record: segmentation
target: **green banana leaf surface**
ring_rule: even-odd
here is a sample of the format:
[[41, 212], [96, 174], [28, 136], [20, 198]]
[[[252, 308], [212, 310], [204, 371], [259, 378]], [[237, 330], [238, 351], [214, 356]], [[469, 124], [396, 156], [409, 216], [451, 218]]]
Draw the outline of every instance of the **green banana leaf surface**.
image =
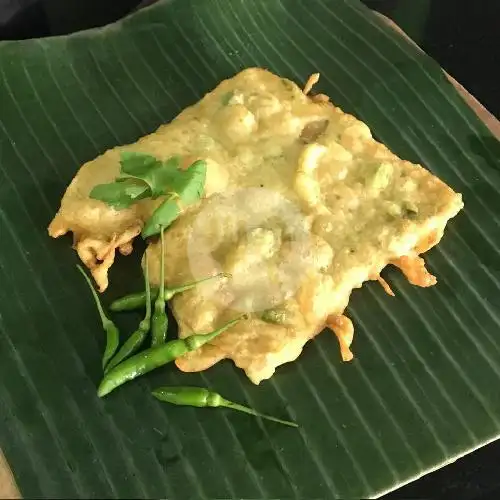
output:
[[[164, 0], [111, 26], [63, 37], [0, 43], [0, 442], [23, 497], [68, 498], [361, 498], [377, 496], [496, 438], [500, 431], [500, 150], [498, 142], [446, 79], [439, 67], [356, 0]], [[348, 311], [355, 324], [354, 362], [341, 363], [335, 336], [326, 332], [308, 344], [298, 361], [279, 368], [273, 379], [255, 387], [229, 362], [223, 362], [202, 374], [183, 374], [171, 366], [139, 379], [101, 401], [96, 395], [104, 338], [93, 302], [75, 267], [77, 259], [69, 237], [52, 241], [45, 230], [78, 166], [116, 145], [132, 142], [168, 121], [224, 79], [249, 66], [261, 66], [301, 83], [314, 71], [323, 75], [315, 90], [329, 95], [334, 103], [366, 122], [375, 136], [402, 158], [421, 163], [463, 195], [466, 208], [449, 224], [441, 244], [427, 254], [429, 269], [438, 276], [438, 285], [430, 289], [413, 288], [394, 268], [384, 272], [397, 296], [392, 299], [374, 282], [353, 293]], [[298, 430], [225, 410], [181, 408], [160, 404], [149, 395], [153, 387], [178, 384], [210, 386], [228, 398], [300, 424]], [[134, 256], [120, 259], [112, 272], [110, 292], [104, 295], [105, 302], [141, 287], [137, 250]], [[140, 315], [128, 314], [118, 319], [123, 332], [132, 332]]]

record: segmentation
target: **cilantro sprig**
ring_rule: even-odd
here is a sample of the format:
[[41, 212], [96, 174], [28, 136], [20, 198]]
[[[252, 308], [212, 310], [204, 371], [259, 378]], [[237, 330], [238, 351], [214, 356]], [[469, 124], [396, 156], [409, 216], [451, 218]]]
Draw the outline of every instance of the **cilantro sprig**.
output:
[[89, 196], [94, 199], [103, 201], [117, 210], [124, 209], [143, 199], [156, 199], [162, 196], [167, 196], [146, 222], [142, 232], [143, 238], [154, 236], [170, 225], [181, 213], [183, 208], [197, 201], [201, 198], [204, 189], [206, 177], [206, 161], [198, 160], [183, 170], [180, 165], [180, 159], [177, 155], [165, 161], [160, 161], [155, 157], [147, 154], [130, 152], [122, 152], [120, 158], [120, 175], [111, 183], [98, 185], [93, 188]]

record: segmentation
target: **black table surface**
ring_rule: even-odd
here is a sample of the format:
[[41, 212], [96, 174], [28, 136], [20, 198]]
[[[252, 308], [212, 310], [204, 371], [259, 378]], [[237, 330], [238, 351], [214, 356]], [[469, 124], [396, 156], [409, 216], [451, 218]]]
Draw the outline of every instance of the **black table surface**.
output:
[[[449, 73], [454, 77], [492, 113], [500, 119], [500, 4], [500, 0], [362, 0], [366, 5], [386, 15], [392, 19]], [[57, 0], [0, 0], [0, 40], [32, 38], [69, 33], [92, 27], [104, 25], [122, 17], [143, 4], [153, 3], [153, 0]], [[448, 498], [456, 500], [481, 500], [500, 498], [500, 441], [489, 445], [453, 463], [383, 497], [388, 499], [431, 498]]]

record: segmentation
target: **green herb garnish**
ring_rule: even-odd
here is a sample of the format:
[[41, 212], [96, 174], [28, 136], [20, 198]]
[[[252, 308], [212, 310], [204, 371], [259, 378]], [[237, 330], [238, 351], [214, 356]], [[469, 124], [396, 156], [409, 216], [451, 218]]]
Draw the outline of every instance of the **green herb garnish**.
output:
[[118, 181], [133, 178], [147, 184], [150, 191], [151, 198], [155, 199], [164, 194], [165, 194], [165, 188], [169, 186], [175, 179], [176, 174], [180, 166], [180, 158], [175, 156], [163, 162], [159, 161], [153, 156], [131, 152], [123, 152], [121, 155], [121, 170], [122, 176], [118, 178]]
[[161, 227], [166, 228], [180, 215], [182, 209], [200, 199], [204, 189], [206, 174], [206, 162], [201, 160], [196, 161], [186, 169], [180, 168], [180, 159], [177, 155], [163, 162], [152, 156], [144, 153], [122, 152], [120, 156], [120, 175], [111, 183], [98, 185], [93, 188], [89, 196], [94, 199], [103, 201], [117, 210], [122, 210], [141, 200], [148, 198], [153, 199], [166, 195], [166, 199], [153, 213], [145, 225], [142, 234], [144, 238], [158, 234]]
[[143, 228], [142, 235], [145, 238], [160, 233], [161, 227], [166, 228], [179, 216], [183, 207], [193, 203], [200, 199], [204, 188], [206, 177], [206, 162], [199, 160], [192, 164], [185, 170], [178, 169], [170, 182], [171, 192], [164, 202], [155, 210]]
[[90, 194], [90, 198], [96, 199], [104, 202], [111, 206], [117, 210], [121, 210], [129, 207], [134, 203], [149, 196], [149, 190], [147, 185], [133, 178], [125, 178], [113, 183], [96, 185], [92, 190]]

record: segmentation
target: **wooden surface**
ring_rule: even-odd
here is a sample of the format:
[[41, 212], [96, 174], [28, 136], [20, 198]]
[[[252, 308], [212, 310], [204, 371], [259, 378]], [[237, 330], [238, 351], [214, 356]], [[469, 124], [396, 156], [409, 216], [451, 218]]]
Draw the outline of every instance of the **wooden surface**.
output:
[[[450, 75], [448, 73], [444, 72], [447, 77], [469, 105], [483, 121], [488, 127], [494, 135], [500, 139], [500, 122], [473, 96], [458, 82]], [[386, 22], [394, 29], [407, 39], [411, 41], [410, 39], [402, 29], [391, 20], [385, 16], [377, 12], [374, 13]], [[419, 47], [415, 44], [419, 49]]]
[[[500, 139], [500, 121], [495, 118], [489, 111], [461, 85], [452, 77], [446, 73], [446, 75], [470, 106], [496, 136]], [[21, 498], [20, 494], [16, 485], [9, 467], [0, 449], [0, 499], [17, 499]], [[397, 31], [406, 37], [405, 33], [389, 19], [382, 15], [377, 13], [381, 17]]]

